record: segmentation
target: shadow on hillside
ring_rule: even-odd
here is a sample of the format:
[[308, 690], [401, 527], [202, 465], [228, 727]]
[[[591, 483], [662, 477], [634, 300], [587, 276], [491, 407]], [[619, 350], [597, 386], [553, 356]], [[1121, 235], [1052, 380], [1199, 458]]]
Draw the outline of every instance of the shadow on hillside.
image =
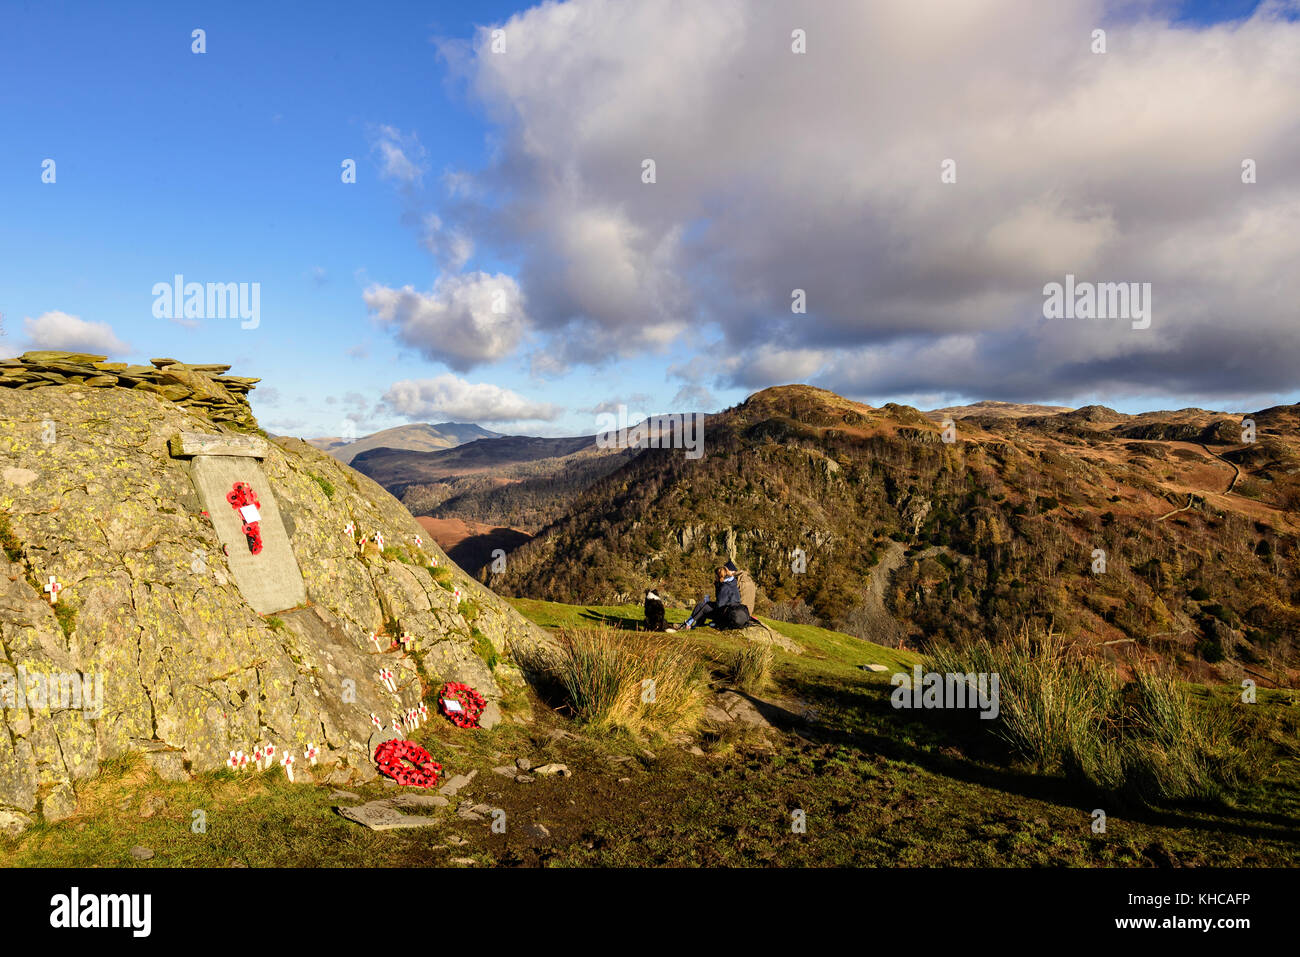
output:
[[606, 627], [627, 631], [644, 631], [644, 620], [628, 618], [597, 612], [591, 609], [584, 609], [580, 615], [581, 619]]
[[508, 554], [530, 541], [532, 536], [519, 530], [507, 527], [494, 527], [490, 531], [468, 536], [447, 549], [448, 557], [470, 575], [475, 577], [494, 560], [498, 550]]
[[[1084, 822], [1101, 801], [1131, 822], [1272, 840], [1300, 846], [1300, 820], [1281, 814], [1210, 805], [1150, 807], [1093, 792], [1069, 780], [950, 756], [909, 744], [894, 736], [867, 729], [850, 731], [833, 728], [746, 695], [767, 719], [812, 743], [841, 746], [916, 765], [937, 775], [1018, 796], [1079, 809]], [[962, 727], [931, 712], [907, 713], [892, 707], [889, 687], [853, 690], [817, 683], [800, 684], [799, 694], [818, 710], [842, 710], [893, 723], [900, 731], [919, 738], [947, 739], [964, 750], [983, 756], [991, 755], [988, 730]], [[1279, 825], [1275, 827], [1261, 826], [1261, 822]]]

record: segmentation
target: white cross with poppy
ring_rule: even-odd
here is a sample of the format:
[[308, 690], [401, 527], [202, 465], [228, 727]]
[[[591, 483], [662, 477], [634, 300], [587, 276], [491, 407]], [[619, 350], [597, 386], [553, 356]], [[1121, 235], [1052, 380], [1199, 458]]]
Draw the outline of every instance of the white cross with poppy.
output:
[[413, 537], [417, 547], [422, 547], [424, 543], [422, 537], [418, 536]]
[[377, 531], [374, 535], [375, 544], [381, 552], [384, 548], [384, 538], [382, 532]]
[[403, 631], [398, 639], [404, 650], [408, 650], [408, 646], [414, 642], [414, 637], [408, 632]]
[[345, 532], [351, 537], [355, 535], [355, 523], [351, 521], [345, 526]]
[[380, 719], [372, 712], [370, 716], [371, 722], [377, 729], [382, 729], [382, 723]]
[[316, 766], [319, 753], [319, 748], [314, 744], [309, 744], [303, 756], [310, 761], [311, 765]]
[[239, 757], [236, 751], [230, 751], [227, 763], [232, 770], [237, 770], [240, 764]]
[[376, 651], [382, 651], [381, 642], [377, 633], [373, 632], [369, 635], [369, 640], [374, 644]]
[[58, 582], [55, 576], [50, 576], [48, 583], [43, 587], [43, 591], [49, 594], [50, 605], [54, 605], [57, 601], [59, 592], [65, 587]]

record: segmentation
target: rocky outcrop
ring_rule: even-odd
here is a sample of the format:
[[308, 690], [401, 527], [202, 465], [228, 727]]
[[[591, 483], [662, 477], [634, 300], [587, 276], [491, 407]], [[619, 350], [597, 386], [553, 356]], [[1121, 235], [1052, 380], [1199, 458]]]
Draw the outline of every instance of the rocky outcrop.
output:
[[[373, 777], [372, 747], [382, 735], [371, 723], [372, 712], [385, 724], [426, 697], [444, 680], [465, 681], [489, 699], [484, 723], [500, 720], [503, 692], [521, 677], [511, 661], [510, 648], [547, 642], [545, 634], [452, 564], [401, 505], [379, 486], [305, 443], [288, 438], [267, 443], [260, 463], [301, 575], [307, 601], [298, 607], [259, 616], [240, 591], [230, 569], [229, 549], [202, 506], [185, 460], [173, 456], [169, 443], [181, 433], [235, 434], [257, 429], [244, 397], [254, 381], [225, 376], [226, 367], [156, 361], [152, 371], [73, 354], [31, 353], [1, 365], [0, 440], [0, 830], [17, 831], [40, 815], [51, 821], [73, 813], [78, 783], [96, 774], [101, 761], [135, 750], [166, 778], [222, 768], [230, 752], [269, 743], [296, 756], [295, 777], [310, 780], [302, 752], [309, 743], [321, 749], [316, 773], [336, 782]], [[376, 680], [380, 668], [394, 671], [395, 693]], [[409, 638], [406, 651], [388, 648], [404, 632]]]
[[260, 379], [225, 375], [230, 365], [188, 365], [169, 358], [151, 359], [151, 367], [106, 361], [106, 357], [81, 353], [36, 351], [26, 353], [16, 359], [0, 360], [0, 388], [28, 390], [64, 385], [82, 385], [92, 388], [120, 387], [154, 393], [171, 402], [194, 411], [212, 422], [225, 423], [244, 432], [258, 427], [245, 398]]
[[942, 444], [942, 436], [940, 432], [930, 429], [924, 429], [905, 427], [900, 427], [897, 431], [898, 437], [906, 441], [922, 444]]

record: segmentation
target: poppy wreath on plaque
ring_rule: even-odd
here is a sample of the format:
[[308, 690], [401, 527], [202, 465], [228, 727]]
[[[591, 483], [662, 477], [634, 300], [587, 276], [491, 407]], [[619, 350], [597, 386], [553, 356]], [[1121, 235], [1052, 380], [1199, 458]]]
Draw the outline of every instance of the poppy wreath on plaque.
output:
[[402, 786], [429, 788], [436, 785], [442, 766], [433, 760], [429, 752], [414, 742], [407, 740], [391, 740], [380, 743], [376, 748], [375, 757], [378, 771]]
[[235, 482], [232, 491], [226, 495], [228, 501], [240, 517], [243, 531], [247, 539], [251, 554], [256, 555], [262, 551], [262, 539], [260, 533], [260, 503], [250, 484], [243, 482]]
[[483, 696], [465, 684], [450, 682], [444, 685], [439, 695], [439, 706], [441, 713], [459, 727], [466, 728], [478, 727], [478, 722], [486, 704]]

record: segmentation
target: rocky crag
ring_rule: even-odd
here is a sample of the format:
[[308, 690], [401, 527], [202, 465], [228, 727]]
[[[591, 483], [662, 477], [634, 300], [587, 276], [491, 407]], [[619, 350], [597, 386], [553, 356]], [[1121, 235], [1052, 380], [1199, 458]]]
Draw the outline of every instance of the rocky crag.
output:
[[[249, 753], [266, 743], [295, 756], [294, 779], [339, 782], [373, 779], [373, 746], [394, 733], [391, 720], [409, 712], [446, 681], [469, 683], [489, 700], [483, 723], [527, 719], [525, 695], [511, 693], [523, 680], [510, 652], [548, 641], [544, 633], [452, 564], [402, 506], [375, 483], [295, 438], [266, 441], [245, 399], [257, 380], [225, 375], [229, 367], [153, 360], [153, 367], [127, 365], [84, 354], [39, 352], [0, 362], [0, 828], [14, 834], [38, 819], [61, 820], [76, 808], [78, 783], [96, 775], [100, 762], [138, 750], [169, 780], [224, 767], [232, 750]], [[193, 457], [184, 456], [182, 433], [254, 451], [265, 536], [284, 535], [298, 567], [266, 571], [300, 580], [305, 602], [259, 615], [231, 569], [236, 559], [256, 574], [259, 555], [247, 555], [237, 519], [212, 515], [229, 505], [204, 500]], [[377, 676], [383, 668], [393, 672], [393, 692]], [[305, 758], [309, 744], [320, 750], [315, 768]], [[242, 461], [214, 454], [210, 462]]]

